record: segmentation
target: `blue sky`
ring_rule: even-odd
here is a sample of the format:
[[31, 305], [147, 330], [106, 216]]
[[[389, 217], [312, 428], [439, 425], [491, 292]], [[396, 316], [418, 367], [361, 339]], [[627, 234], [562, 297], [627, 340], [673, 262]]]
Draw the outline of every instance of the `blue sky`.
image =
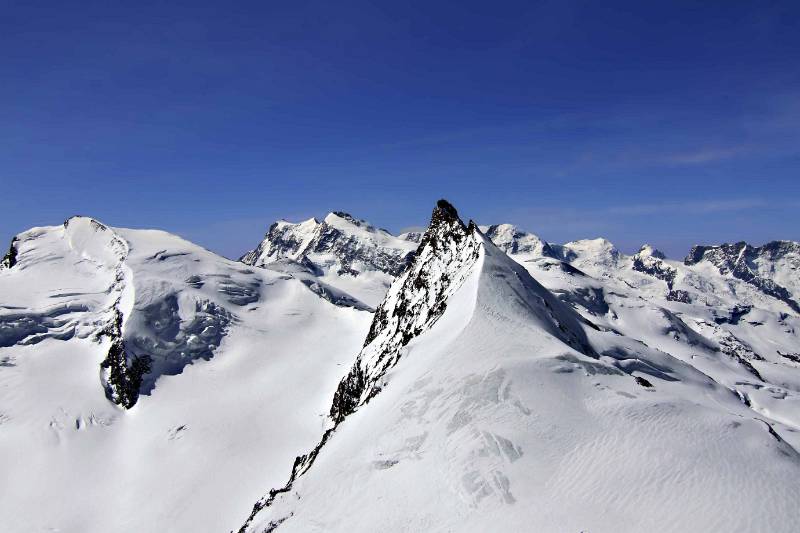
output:
[[691, 244], [739, 240], [800, 239], [800, 6], [797, 2], [417, 2], [195, 2], [4, 2], [0, 23], [0, 233], [9, 237], [31, 226], [57, 224], [72, 214], [87, 214], [116, 226], [164, 228], [232, 257], [255, 245], [273, 219], [303, 219], [341, 209], [393, 231], [425, 223], [437, 198], [449, 198], [465, 217], [484, 223], [511, 222], [555, 242], [604, 235], [628, 252], [647, 240], [674, 256], [683, 256]]

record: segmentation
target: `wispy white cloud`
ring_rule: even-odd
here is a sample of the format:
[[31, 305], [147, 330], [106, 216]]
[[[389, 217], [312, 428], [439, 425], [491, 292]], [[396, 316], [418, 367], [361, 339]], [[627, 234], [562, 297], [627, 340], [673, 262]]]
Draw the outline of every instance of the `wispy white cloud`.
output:
[[770, 204], [766, 200], [759, 198], [740, 198], [736, 199], [709, 199], [697, 201], [669, 201], [654, 203], [639, 203], [611, 206], [598, 210], [603, 213], [624, 216], [629, 215], [634, 216], [661, 213], [707, 214], [712, 213], [738, 211], [764, 207]]
[[754, 151], [754, 147], [746, 145], [735, 145], [726, 147], [707, 147], [694, 150], [674, 153], [665, 155], [660, 158], [661, 162], [668, 165], [699, 165], [732, 159], [738, 157], [749, 155]]

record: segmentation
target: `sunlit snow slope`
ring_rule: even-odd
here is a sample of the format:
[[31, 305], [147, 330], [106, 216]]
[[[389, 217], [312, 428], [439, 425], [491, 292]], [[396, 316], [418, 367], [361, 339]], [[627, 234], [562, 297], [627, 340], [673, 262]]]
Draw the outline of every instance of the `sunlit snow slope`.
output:
[[[571, 303], [570, 296], [558, 299], [472, 225], [465, 227], [446, 203], [439, 206], [409, 270], [396, 280], [377, 312], [365, 346], [332, 400], [331, 421], [319, 444], [299, 457], [288, 485], [279, 485], [256, 505], [245, 531], [586, 531], [798, 531], [800, 518], [795, 508], [800, 492], [800, 455], [784, 437], [796, 427], [766, 417], [767, 407], [754, 408], [742, 393], [769, 388], [743, 364], [690, 328], [671, 310], [620, 294], [626, 318], [617, 321], [596, 297], [600, 309]], [[574, 267], [550, 257], [540, 271], [589, 279]], [[610, 326], [618, 322], [630, 331], [666, 338], [653, 347]], [[615, 265], [618, 259], [605, 254], [597, 269]], [[796, 369], [786, 365], [778, 370], [790, 381]], [[588, 281], [572, 293], [593, 295]], [[582, 247], [609, 250], [604, 242]], [[663, 349], [686, 345], [674, 354]]]
[[778, 531], [800, 531], [800, 516], [793, 507], [800, 494], [800, 243], [696, 245], [681, 262], [669, 259], [649, 244], [628, 256], [604, 238], [553, 244], [511, 225], [464, 224], [450, 203], [439, 201], [426, 231], [396, 236], [342, 212], [296, 224], [278, 221], [257, 248], [235, 263], [164, 231], [112, 228], [88, 217], [73, 217], [60, 226], [34, 228], [15, 236], [0, 268], [0, 531], [124, 532], [331, 531]]
[[370, 313], [331, 303], [288, 274], [249, 267], [223, 258], [165, 232], [109, 228], [89, 218], [75, 217], [60, 226], [36, 228], [19, 235], [13, 243], [14, 256], [0, 273], [0, 531], [123, 532], [228, 531], [237, 527], [263, 489], [265, 478], [281, 484], [296, 451], [316, 443], [332, 395], [344, 370], [350, 366], [369, 325]]

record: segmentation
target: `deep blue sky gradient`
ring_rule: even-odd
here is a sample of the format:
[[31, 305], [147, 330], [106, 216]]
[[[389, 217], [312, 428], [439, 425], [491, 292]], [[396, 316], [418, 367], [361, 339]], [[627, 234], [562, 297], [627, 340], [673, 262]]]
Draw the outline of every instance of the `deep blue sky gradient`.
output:
[[319, 217], [332, 210], [344, 210], [393, 231], [425, 224], [436, 199], [448, 197], [465, 217], [484, 223], [513, 222], [554, 242], [604, 235], [628, 252], [647, 240], [674, 256], [683, 256], [692, 243], [800, 238], [800, 2], [430, 2], [196, 2], [4, 2], [0, 18], [0, 232], [4, 239], [31, 226], [57, 224], [74, 213], [88, 214], [114, 226], [166, 228], [231, 257], [256, 244], [273, 219]]

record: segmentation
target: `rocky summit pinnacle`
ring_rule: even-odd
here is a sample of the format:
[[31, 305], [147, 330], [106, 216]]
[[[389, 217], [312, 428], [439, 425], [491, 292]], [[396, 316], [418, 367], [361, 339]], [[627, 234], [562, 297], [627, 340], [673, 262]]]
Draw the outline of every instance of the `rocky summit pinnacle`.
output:
[[474, 223], [468, 229], [458, 216], [456, 209], [445, 200], [439, 200], [432, 213], [430, 224], [422, 238], [419, 247], [405, 270], [394, 280], [381, 304], [376, 310], [363, 347], [350, 370], [339, 383], [334, 395], [329, 413], [333, 426], [327, 429], [314, 449], [296, 458], [288, 482], [284, 487], [272, 490], [254, 505], [253, 510], [239, 532], [245, 532], [256, 515], [276, 501], [276, 497], [289, 491], [298, 477], [306, 473], [313, 464], [320, 451], [341, 422], [380, 392], [384, 376], [400, 359], [404, 348], [411, 340], [430, 328], [444, 313], [447, 307], [447, 300], [463, 283], [479, 258], [482, 240]]
[[337, 392], [331, 410], [332, 419], [338, 422], [377, 392], [376, 384], [388, 368], [396, 363], [400, 356], [400, 350], [413, 338], [431, 327], [445, 311], [447, 297], [458, 288], [479, 256], [480, 240], [474, 237], [458, 216], [457, 210], [445, 200], [439, 200], [432, 214], [430, 224], [422, 238], [419, 248], [405, 272], [394, 281], [383, 301], [376, 311], [362, 350], [349, 375], [343, 379]]
[[460, 221], [458, 213], [455, 207], [446, 200], [444, 199], [437, 200], [437, 204], [433, 214], [435, 218], [438, 214], [451, 220], [456, 220]]

